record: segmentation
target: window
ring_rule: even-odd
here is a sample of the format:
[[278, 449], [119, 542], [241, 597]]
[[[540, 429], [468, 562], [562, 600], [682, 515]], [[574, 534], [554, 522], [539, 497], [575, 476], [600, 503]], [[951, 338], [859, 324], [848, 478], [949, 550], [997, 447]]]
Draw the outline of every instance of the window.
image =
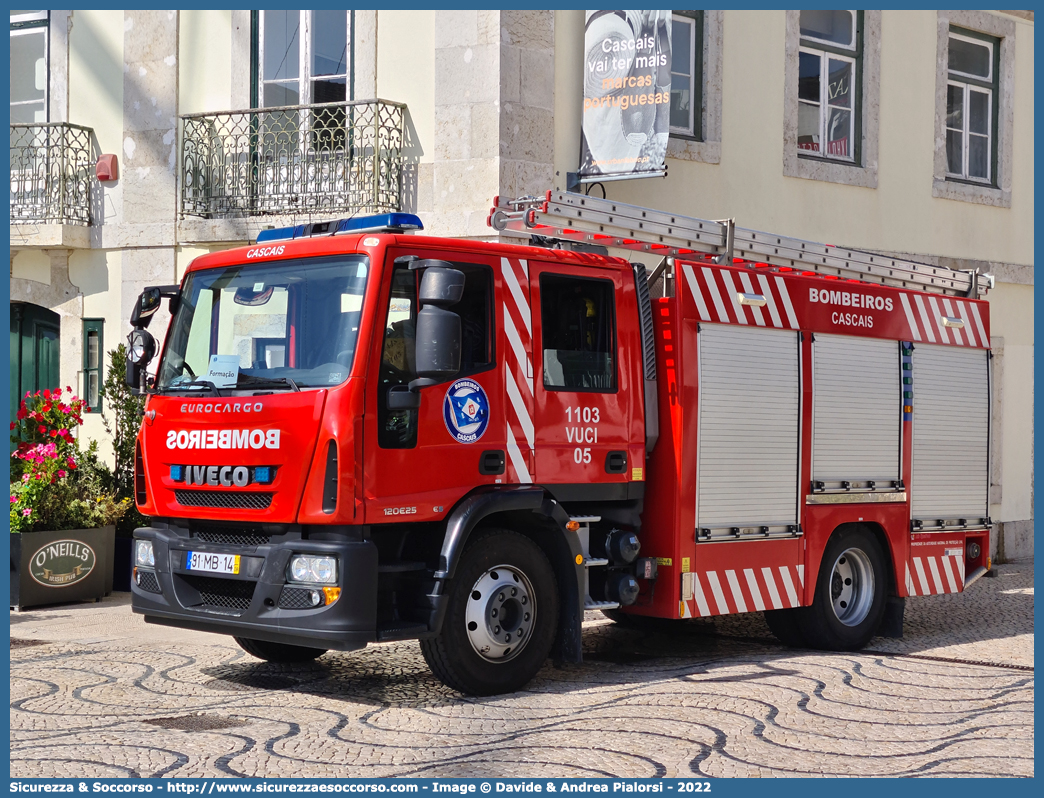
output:
[[255, 107], [270, 107], [342, 102], [348, 99], [351, 12], [331, 10], [269, 10], [259, 12], [257, 93]]
[[83, 339], [84, 343], [83, 358], [84, 388], [85, 400], [91, 413], [101, 412], [101, 388], [103, 377], [103, 319], [83, 319]]
[[951, 28], [948, 44], [948, 75], [946, 99], [946, 173], [948, 178], [993, 184], [996, 171], [996, 149], [995, 144], [997, 83], [999, 43], [995, 38]]
[[[408, 385], [416, 376], [416, 321], [418, 309], [417, 292], [420, 273], [405, 266], [397, 266], [393, 273], [379, 375], [380, 393], [378, 400], [378, 445], [382, 448], [414, 448], [417, 442], [417, 411], [413, 409], [391, 411], [387, 406], [387, 393], [391, 387]], [[491, 369], [495, 362], [493, 342], [493, 276], [490, 267], [455, 262], [451, 265], [465, 274], [465, 285], [461, 299], [449, 309], [460, 315], [462, 335], [461, 364], [455, 379]]]
[[671, 47], [672, 51], [670, 117], [670, 135], [696, 139], [702, 139], [702, 105], [703, 11], [675, 11], [672, 20]]
[[612, 283], [608, 280], [588, 279], [549, 274], [543, 274], [540, 279], [544, 387], [551, 389], [600, 392], [616, 392], [615, 325]]
[[10, 11], [10, 123], [46, 123], [48, 119], [48, 11]]
[[861, 54], [861, 12], [851, 11], [806, 10], [800, 12], [800, 39], [798, 82], [798, 135], [797, 146], [802, 155], [855, 162], [859, 160], [857, 149], [860, 136], [859, 77]]

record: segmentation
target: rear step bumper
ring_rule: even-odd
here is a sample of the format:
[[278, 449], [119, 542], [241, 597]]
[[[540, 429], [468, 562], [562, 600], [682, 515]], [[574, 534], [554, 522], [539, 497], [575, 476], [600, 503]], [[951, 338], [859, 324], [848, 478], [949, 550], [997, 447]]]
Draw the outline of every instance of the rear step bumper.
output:
[[[377, 588], [377, 548], [372, 542], [360, 540], [311, 540], [293, 539], [256, 546], [204, 543], [175, 528], [146, 527], [135, 530], [135, 539], [152, 539], [156, 565], [154, 578], [143, 581], [144, 586], [159, 587], [159, 593], [144, 589], [132, 579], [132, 609], [151, 623], [299, 646], [341, 650], [356, 650], [377, 639], [376, 620]], [[290, 557], [296, 553], [333, 556], [337, 558], [339, 597], [331, 605], [298, 609], [282, 598], [285, 587], [301, 591], [302, 586], [287, 584], [286, 573]], [[240, 554], [241, 575], [196, 574], [184, 568], [186, 551]]]

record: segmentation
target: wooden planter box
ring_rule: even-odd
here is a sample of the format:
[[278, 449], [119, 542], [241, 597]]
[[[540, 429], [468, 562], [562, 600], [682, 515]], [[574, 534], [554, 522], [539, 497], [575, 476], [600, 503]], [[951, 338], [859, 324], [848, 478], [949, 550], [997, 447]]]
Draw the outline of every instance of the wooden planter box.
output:
[[98, 600], [112, 592], [113, 578], [115, 526], [101, 528], [54, 531], [42, 531], [10, 535], [11, 544], [11, 597], [10, 606], [18, 610], [35, 606], [93, 599]]

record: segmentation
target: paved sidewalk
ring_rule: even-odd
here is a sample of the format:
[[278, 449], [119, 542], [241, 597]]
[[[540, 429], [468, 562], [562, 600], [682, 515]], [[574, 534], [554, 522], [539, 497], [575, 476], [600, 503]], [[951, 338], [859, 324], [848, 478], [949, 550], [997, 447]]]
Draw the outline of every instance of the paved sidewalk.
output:
[[290, 666], [261, 663], [241, 651], [230, 638], [147, 625], [130, 611], [128, 594], [115, 594], [101, 603], [51, 607], [11, 615], [11, 777], [214, 776], [518, 776], [535, 777], [582, 776], [1033, 775], [1033, 565], [1032, 561], [998, 566], [998, 578], [980, 580], [964, 594], [908, 600], [904, 640], [875, 639], [863, 653], [834, 654], [786, 649], [773, 641], [759, 614], [685, 623], [665, 632], [640, 632], [618, 626], [592, 613], [585, 624], [585, 664], [558, 669], [548, 665], [524, 692], [485, 699], [463, 698], [430, 676], [415, 642], [380, 644], [359, 652], [327, 654], [315, 664]]

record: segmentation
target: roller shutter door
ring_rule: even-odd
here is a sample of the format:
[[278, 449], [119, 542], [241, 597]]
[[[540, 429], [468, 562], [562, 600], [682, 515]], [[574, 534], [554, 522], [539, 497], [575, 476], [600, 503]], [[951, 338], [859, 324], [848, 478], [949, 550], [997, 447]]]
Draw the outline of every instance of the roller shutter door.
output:
[[799, 382], [798, 333], [790, 331], [703, 324], [699, 336], [700, 393], [697, 515], [699, 528], [797, 524], [797, 483], [799, 436]]
[[917, 343], [913, 353], [913, 467], [911, 491], [912, 518], [925, 521], [925, 526], [934, 526], [937, 519], [974, 518], [986, 517], [988, 513], [989, 380], [987, 351]]
[[813, 346], [813, 434], [812, 479], [824, 482], [827, 488], [839, 488], [839, 481], [863, 482], [874, 480], [880, 488], [900, 478], [900, 446], [902, 403], [898, 342], [848, 336], [816, 334]]

